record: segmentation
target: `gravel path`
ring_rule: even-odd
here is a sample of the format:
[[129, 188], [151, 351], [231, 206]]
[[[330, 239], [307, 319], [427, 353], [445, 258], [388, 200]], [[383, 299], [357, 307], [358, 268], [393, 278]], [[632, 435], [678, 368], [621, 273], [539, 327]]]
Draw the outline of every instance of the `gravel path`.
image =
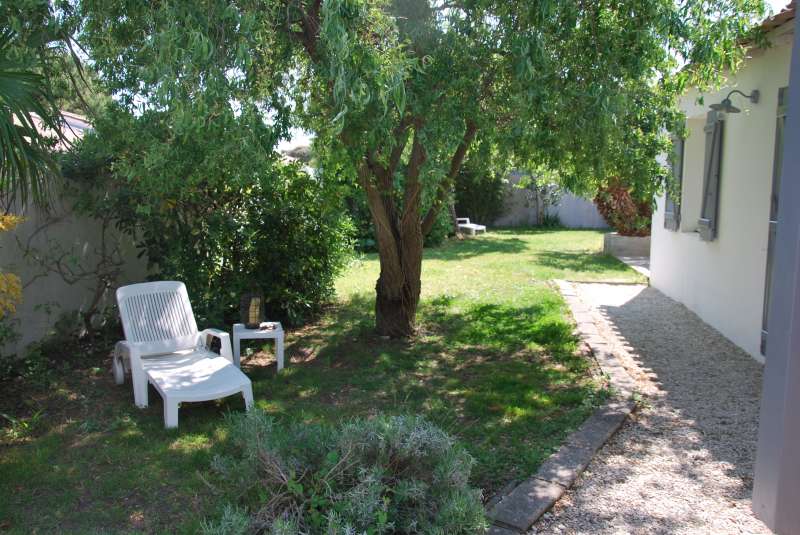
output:
[[584, 302], [600, 311], [605, 320], [599, 331], [616, 345], [617, 353], [645, 396], [645, 405], [597, 455], [573, 488], [534, 527], [531, 533], [598, 534], [702, 534], [771, 533], [751, 512], [750, 503], [762, 374], [762, 366], [682, 306], [652, 288], [637, 285], [575, 284]]

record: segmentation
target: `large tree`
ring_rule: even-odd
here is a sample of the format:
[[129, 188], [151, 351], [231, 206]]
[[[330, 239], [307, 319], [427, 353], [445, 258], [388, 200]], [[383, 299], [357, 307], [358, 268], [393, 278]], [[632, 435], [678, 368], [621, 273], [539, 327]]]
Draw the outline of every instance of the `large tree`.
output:
[[376, 325], [379, 333], [392, 336], [412, 335], [420, 295], [423, 240], [443, 206], [447, 206], [458, 172], [476, 138], [510, 149], [518, 162], [557, 169], [568, 187], [589, 190], [602, 178], [618, 174], [643, 187], [660, 188], [665, 174], [654, 158], [670, 145], [665, 132], [677, 124], [675, 102], [687, 83], [710, 84], [742, 58], [738, 40], [763, 9], [761, 0], [606, 0], [602, 1], [504, 0], [208, 0], [198, 3], [83, 0], [83, 38], [106, 85], [129, 108], [153, 108], [171, 113], [177, 127], [187, 124], [186, 111], [226, 105], [261, 115], [280, 137], [291, 124], [313, 132], [322, 176], [350, 176], [365, 190], [374, 223], [381, 269], [376, 288]]

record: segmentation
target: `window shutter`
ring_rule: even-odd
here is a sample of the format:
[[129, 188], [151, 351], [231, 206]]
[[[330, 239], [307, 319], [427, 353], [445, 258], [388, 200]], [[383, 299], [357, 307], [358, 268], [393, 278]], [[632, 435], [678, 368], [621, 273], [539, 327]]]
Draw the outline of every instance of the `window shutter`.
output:
[[764, 291], [764, 300], [762, 318], [761, 353], [766, 356], [766, 345], [767, 341], [769, 309], [772, 295], [771, 288], [772, 270], [774, 258], [775, 241], [778, 218], [778, 205], [780, 190], [780, 176], [782, 167], [785, 123], [787, 110], [786, 99], [788, 88], [779, 88], [774, 153], [771, 193], [768, 236], [767, 258]]
[[707, 121], [704, 129], [706, 137], [703, 194], [701, 215], [698, 224], [701, 240], [712, 241], [717, 237], [719, 195], [723, 138], [724, 122], [721, 114], [712, 110], [707, 114]]
[[669, 187], [665, 197], [665, 208], [664, 227], [669, 230], [674, 231], [679, 230], [681, 213], [680, 212], [680, 195], [682, 190], [683, 170], [685, 142], [683, 138], [677, 136], [673, 138], [673, 146], [674, 150], [672, 162], [672, 179], [674, 182], [674, 190], [675, 198], [670, 194]]

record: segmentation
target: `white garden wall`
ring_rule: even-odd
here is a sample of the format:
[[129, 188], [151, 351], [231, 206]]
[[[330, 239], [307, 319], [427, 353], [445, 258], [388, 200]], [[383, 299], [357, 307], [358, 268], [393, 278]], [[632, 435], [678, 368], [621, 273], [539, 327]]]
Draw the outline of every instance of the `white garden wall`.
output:
[[565, 193], [557, 206], [550, 209], [550, 213], [558, 216], [562, 225], [571, 228], [608, 228], [608, 225], [592, 201], [575, 195], [571, 193]]
[[[491, 224], [495, 226], [517, 227], [526, 226], [532, 226], [537, 224], [537, 210], [534, 202], [529, 198], [531, 191], [515, 187], [521, 176], [517, 173], [512, 173], [508, 178], [509, 183], [506, 187], [504, 206], [504, 213]], [[607, 224], [592, 201], [565, 191], [558, 206], [548, 208], [548, 214], [557, 215], [562, 225], [571, 228], [608, 228]]]
[[[69, 284], [60, 276], [53, 273], [43, 276], [41, 267], [34, 262], [24, 258], [17, 241], [38, 250], [41, 254], [61, 257], [64, 266], [77, 272], [81, 270], [92, 269], [98, 257], [96, 253], [100, 245], [101, 227], [96, 220], [76, 216], [70, 212], [69, 206], [57, 205], [49, 215], [33, 208], [22, 214], [25, 219], [17, 228], [9, 232], [0, 233], [0, 271], [16, 273], [21, 279], [24, 286], [23, 300], [12, 317], [16, 322], [21, 338], [13, 347], [0, 348], [0, 353], [4, 354], [22, 351], [30, 343], [39, 339], [52, 328], [55, 322], [63, 312], [85, 310], [91, 301], [93, 293], [92, 281], [85, 280]], [[124, 264], [120, 284], [143, 281], [146, 275], [146, 262], [138, 258], [134, 247], [128, 238], [120, 240], [114, 233], [108, 244], [118, 243]], [[103, 304], [113, 303], [113, 288], [104, 295]], [[44, 225], [49, 221], [55, 221], [52, 225]]]
[[[697, 103], [698, 93], [692, 90], [682, 99], [681, 106], [688, 118], [691, 132], [686, 144], [680, 230], [675, 232], [664, 229], [664, 198], [660, 199], [653, 219], [651, 257], [651, 284], [667, 295], [683, 303], [708, 323], [761, 362], [760, 339], [766, 265], [768, 223], [773, 165], [778, 89], [788, 85], [793, 22], [776, 29], [770, 36], [774, 47], [764, 50], [754, 50], [739, 73], [722, 90], [704, 95], [704, 104]], [[733, 104], [742, 109], [742, 113], [728, 115], [725, 124], [721, 173], [717, 239], [711, 242], [701, 241], [695, 229], [699, 218], [704, 144], [702, 127], [709, 104], [721, 101], [732, 87], [749, 94], [754, 88], [760, 91], [760, 100], [756, 105], [738, 96], [732, 96]]]

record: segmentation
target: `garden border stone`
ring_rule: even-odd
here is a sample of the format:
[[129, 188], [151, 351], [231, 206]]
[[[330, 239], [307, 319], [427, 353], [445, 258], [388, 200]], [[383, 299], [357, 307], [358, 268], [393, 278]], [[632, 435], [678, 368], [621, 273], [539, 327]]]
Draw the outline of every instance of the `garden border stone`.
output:
[[621, 426], [636, 407], [633, 397], [636, 391], [635, 381], [627, 372], [611, 350], [609, 342], [602, 336], [597, 324], [603, 320], [581, 300], [574, 286], [569, 281], [555, 280], [556, 284], [569, 307], [577, 326], [576, 331], [595, 358], [602, 372], [607, 376], [616, 395], [599, 408], [575, 431], [570, 435], [562, 446], [542, 464], [534, 475], [518, 484], [489, 503], [488, 516], [493, 523], [488, 535], [512, 535], [526, 532], [573, 485], [577, 478], [586, 468], [596, 453]]

